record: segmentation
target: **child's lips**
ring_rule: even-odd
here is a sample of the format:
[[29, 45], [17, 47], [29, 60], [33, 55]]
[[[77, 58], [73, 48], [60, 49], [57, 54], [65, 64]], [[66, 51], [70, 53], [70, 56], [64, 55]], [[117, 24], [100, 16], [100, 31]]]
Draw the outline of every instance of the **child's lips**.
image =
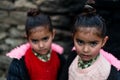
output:
[[90, 56], [91, 55], [86, 55], [82, 54], [81, 57], [82, 58], [89, 58]]
[[48, 50], [44, 49], [39, 50], [40, 54], [42, 52], [46, 52]]
[[38, 51], [41, 52], [45, 51], [45, 49], [44, 49], [40, 50]]

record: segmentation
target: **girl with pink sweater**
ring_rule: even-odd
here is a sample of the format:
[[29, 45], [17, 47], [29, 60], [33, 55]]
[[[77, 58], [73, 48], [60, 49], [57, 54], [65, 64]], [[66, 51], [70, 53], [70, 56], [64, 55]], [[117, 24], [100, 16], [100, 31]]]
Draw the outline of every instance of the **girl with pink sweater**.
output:
[[104, 46], [108, 39], [108, 37], [106, 34], [106, 28], [105, 24], [103, 20], [100, 16], [95, 13], [96, 11], [94, 8], [88, 5], [85, 5], [84, 10], [83, 8], [83, 13], [77, 16], [73, 29], [73, 36], [74, 46], [75, 46], [73, 50], [69, 56], [65, 66], [63, 69], [63, 74], [61, 74], [60, 80], [120, 80], [120, 61], [115, 58], [110, 54], [101, 49]]

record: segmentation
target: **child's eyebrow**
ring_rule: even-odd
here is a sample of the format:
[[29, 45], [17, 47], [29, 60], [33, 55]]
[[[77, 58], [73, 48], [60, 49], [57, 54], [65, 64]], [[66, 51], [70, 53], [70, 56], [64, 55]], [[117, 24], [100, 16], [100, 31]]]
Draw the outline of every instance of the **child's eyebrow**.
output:
[[42, 39], [42, 40], [50, 38], [48, 37], [50, 36], [46, 36], [40, 39]]
[[77, 38], [75, 39], [78, 40], [83, 41], [81, 39]]
[[85, 41], [77, 38], [76, 40], [79, 41], [83, 42]]
[[97, 40], [88, 42], [89, 43], [99, 43], [99, 41], [95, 41]]
[[[88, 41], [88, 43], [93, 43], [94, 42], [98, 43], [100, 41], [96, 40], [92, 40], [94, 41]], [[78, 41], [85, 42], [85, 41], [77, 38], [76, 40]]]
[[95, 41], [89, 41], [92, 42], [100, 42], [97, 40], [93, 40]]

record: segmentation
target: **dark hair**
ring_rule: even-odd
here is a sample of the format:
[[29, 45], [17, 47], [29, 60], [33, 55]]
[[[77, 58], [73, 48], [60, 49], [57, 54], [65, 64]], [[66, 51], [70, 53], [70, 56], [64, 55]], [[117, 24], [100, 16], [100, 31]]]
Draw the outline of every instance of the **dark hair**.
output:
[[78, 15], [75, 21], [73, 29], [73, 33], [75, 33], [78, 27], [93, 27], [91, 28], [95, 27], [98, 31], [100, 31], [99, 37], [100, 36], [101, 37], [105, 37], [106, 35], [106, 26], [104, 21], [103, 18], [96, 14], [96, 9], [91, 6], [87, 5], [85, 5], [85, 6], [82, 13]]
[[31, 29], [35, 28], [35, 27], [48, 25], [48, 26], [51, 32], [53, 29], [53, 28], [51, 24], [51, 20], [49, 16], [45, 14], [41, 13], [39, 9], [30, 9], [27, 13], [27, 18], [25, 28], [27, 36], [29, 36], [29, 33]]

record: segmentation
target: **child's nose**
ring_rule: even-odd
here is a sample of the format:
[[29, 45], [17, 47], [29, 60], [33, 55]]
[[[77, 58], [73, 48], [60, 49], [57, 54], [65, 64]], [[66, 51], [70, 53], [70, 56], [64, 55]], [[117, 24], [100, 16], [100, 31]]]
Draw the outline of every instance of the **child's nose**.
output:
[[85, 53], [89, 52], [89, 46], [88, 45], [84, 45], [83, 50]]
[[44, 45], [43, 42], [39, 42], [39, 46], [41, 49]]

